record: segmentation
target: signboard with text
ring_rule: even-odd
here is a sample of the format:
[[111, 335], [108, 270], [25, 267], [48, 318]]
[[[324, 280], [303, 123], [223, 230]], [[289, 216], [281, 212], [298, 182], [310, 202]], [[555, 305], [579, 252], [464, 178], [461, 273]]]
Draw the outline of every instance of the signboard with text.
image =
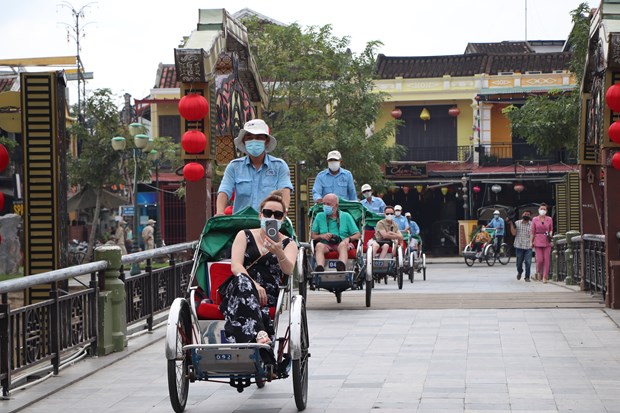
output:
[[396, 178], [424, 178], [428, 176], [427, 167], [426, 163], [408, 163], [388, 164], [386, 167], [386, 177], [395, 179]]

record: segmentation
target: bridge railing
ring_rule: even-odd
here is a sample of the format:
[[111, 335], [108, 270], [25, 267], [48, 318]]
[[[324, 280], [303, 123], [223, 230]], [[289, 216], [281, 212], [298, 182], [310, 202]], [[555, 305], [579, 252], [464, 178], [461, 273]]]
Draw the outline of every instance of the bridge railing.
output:
[[[135, 329], [152, 329], [154, 317], [168, 308], [176, 296], [180, 295], [187, 286], [193, 262], [192, 250], [197, 246], [195, 241], [127, 255], [117, 260], [119, 265], [112, 269], [110, 260], [100, 260], [90, 263], [0, 282], [0, 381], [3, 397], [8, 397], [11, 390], [27, 382], [45, 375], [58, 374], [61, 364], [75, 359], [78, 354], [102, 354], [103, 344], [109, 334], [109, 322], [102, 320], [113, 318], [116, 325], [120, 319], [124, 323], [125, 343], [128, 324]], [[11, 301], [25, 297], [28, 287], [50, 285], [50, 299], [23, 306], [12, 305]], [[109, 294], [110, 280], [122, 283], [123, 294], [116, 293], [116, 297], [124, 294], [123, 314], [111, 314], [108, 302], [116, 299]], [[125, 276], [124, 265], [146, 261], [145, 270], [134, 276]], [[152, 261], [158, 259], [168, 260], [168, 266], [153, 270]], [[63, 291], [58, 285], [67, 285], [70, 279], [78, 280], [78, 286]], [[189, 252], [189, 258], [178, 260]]]
[[604, 296], [607, 290], [606, 279], [607, 266], [605, 252], [605, 236], [598, 234], [588, 234], [580, 235], [575, 231], [570, 231], [563, 235], [555, 235], [552, 256], [553, 280], [564, 281], [568, 284], [579, 285], [583, 284], [584, 289]]

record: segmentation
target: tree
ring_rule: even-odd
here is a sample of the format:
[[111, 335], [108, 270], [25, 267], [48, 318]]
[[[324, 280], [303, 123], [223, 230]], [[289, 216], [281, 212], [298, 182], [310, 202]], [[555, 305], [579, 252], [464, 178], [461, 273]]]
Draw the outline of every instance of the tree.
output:
[[383, 176], [381, 166], [399, 157], [404, 152], [400, 146], [386, 146], [388, 138], [394, 135], [398, 121], [391, 121], [380, 131], [373, 130], [381, 105], [385, 98], [384, 94], [373, 91], [373, 79], [376, 69], [375, 51], [381, 42], [369, 42], [362, 53], [357, 55], [348, 50], [349, 38], [333, 36], [331, 25], [303, 28], [296, 24], [284, 26], [263, 23], [255, 18], [243, 22], [248, 28], [251, 46], [268, 96], [265, 109], [274, 135], [279, 140], [275, 154], [290, 162], [306, 160], [305, 178], [313, 175], [326, 167], [325, 157], [329, 151], [336, 149], [343, 154], [343, 166], [351, 171], [358, 184], [369, 183], [379, 191], [388, 185]]
[[[98, 89], [86, 100], [84, 110], [85, 124], [77, 123], [71, 127], [71, 131], [77, 139], [80, 149], [79, 157], [69, 157], [68, 164], [68, 180], [71, 185], [89, 186], [94, 189], [97, 195], [93, 216], [85, 261], [90, 260], [98, 228], [101, 205], [100, 198], [102, 191], [107, 185], [125, 181], [121, 175], [121, 169], [116, 166], [124, 162], [127, 167], [127, 161], [123, 161], [122, 154], [114, 150], [111, 146], [111, 139], [116, 136], [129, 136], [127, 128], [122, 125], [118, 113], [118, 109], [113, 100], [112, 92], [108, 89]], [[147, 176], [148, 169], [143, 162], [138, 164], [138, 175], [141, 180]], [[133, 141], [128, 139], [128, 146], [133, 145]]]
[[510, 106], [503, 111], [512, 123], [512, 129], [513, 133], [524, 138], [531, 145], [537, 148], [538, 153], [549, 154], [556, 151], [567, 151], [572, 154], [576, 152], [579, 128], [580, 108], [579, 85], [583, 76], [588, 44], [590, 7], [585, 3], [581, 3], [577, 8], [571, 12], [573, 28], [567, 42], [572, 53], [570, 68], [575, 75], [578, 85], [574, 90], [566, 92], [552, 91], [547, 95], [531, 96], [522, 107]]

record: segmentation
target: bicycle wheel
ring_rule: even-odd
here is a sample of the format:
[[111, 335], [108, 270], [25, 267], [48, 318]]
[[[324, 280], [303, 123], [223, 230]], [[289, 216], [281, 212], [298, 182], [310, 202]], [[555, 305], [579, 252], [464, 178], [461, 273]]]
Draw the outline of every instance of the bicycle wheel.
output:
[[510, 246], [505, 243], [502, 243], [499, 250], [498, 257], [499, 262], [503, 265], [506, 265], [510, 262], [511, 254]]
[[475, 261], [475, 254], [470, 245], [467, 245], [464, 250], [463, 253], [464, 260], [467, 266], [472, 267]]
[[493, 266], [495, 263], [496, 258], [495, 255], [495, 250], [493, 246], [489, 245], [484, 248], [484, 258], [488, 266]]

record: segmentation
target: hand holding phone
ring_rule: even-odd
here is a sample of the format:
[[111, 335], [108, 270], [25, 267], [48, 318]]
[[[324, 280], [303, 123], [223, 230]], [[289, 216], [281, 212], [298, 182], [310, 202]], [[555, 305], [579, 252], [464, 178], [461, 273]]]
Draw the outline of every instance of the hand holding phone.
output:
[[279, 232], [277, 222], [276, 220], [266, 220], [265, 225], [265, 232], [268, 237], [275, 242], [279, 242]]

